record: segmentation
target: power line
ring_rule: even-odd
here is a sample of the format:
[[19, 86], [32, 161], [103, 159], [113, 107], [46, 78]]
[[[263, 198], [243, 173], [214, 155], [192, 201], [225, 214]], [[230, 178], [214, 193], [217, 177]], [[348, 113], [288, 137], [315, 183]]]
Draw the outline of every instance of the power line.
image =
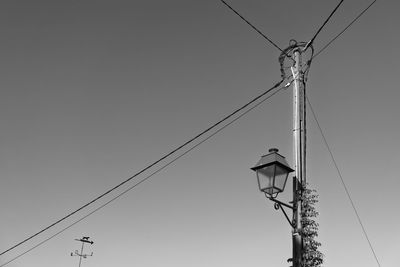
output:
[[281, 51], [282, 52], [284, 52], [279, 46], [264, 34], [257, 28], [246, 19], [240, 14], [231, 6], [226, 2], [223, 0], [219, 0], [224, 4], [230, 9], [244, 21], [250, 26], [258, 33], [262, 36], [270, 43], [275, 47]]
[[342, 34], [355, 22], [373, 5], [377, 0], [374, 0], [354, 19], [340, 32], [330, 41], [321, 49], [312, 57], [314, 58], [316, 57], [321, 53], [332, 43]]
[[345, 0], [341, 0], [335, 8], [328, 17], [325, 21], [317, 31], [313, 37], [309, 42], [306, 48], [311, 44], [313, 44], [313, 43], [315, 39], [323, 28], [328, 22], [333, 15], [337, 10], [339, 7], [344, 1]]
[[[290, 84], [290, 83], [278, 89], [274, 92], [263, 99], [248, 109], [228, 123], [224, 125], [220, 128], [193, 146], [158, 169], [144, 178], [120, 193], [116, 196], [76, 221], [44, 240], [40, 242], [31, 248], [27, 250], [15, 257], [1, 265], [0, 266], [1, 267], [5, 266], [21, 257], [35, 249], [59, 235], [93, 214], [111, 203], [135, 188], [139, 185], [146, 181], [153, 176], [158, 173], [184, 156], [220, 132], [241, 118], [248, 113], [256, 108], [260, 105], [283, 89], [288, 87]], [[264, 96], [270, 92], [277, 87], [274, 86], [261, 95]], [[256, 97], [259, 99], [260, 99], [260, 97]]]
[[272, 87], [260, 95], [256, 97], [244, 105], [222, 119], [205, 130], [201, 132], [194, 137], [184, 143], [163, 156], [159, 159], [154, 162], [141, 170], [129, 178], [105, 192], [89, 202], [65, 216], [41, 230], [18, 243], [6, 250], [0, 253], [0, 256], [12, 250], [35, 237], [42, 233], [46, 231], [70, 217], [80, 211], [104, 197], [110, 193], [133, 179], [148, 170], [175, 153], [193, 142], [216, 127], [224, 122], [264, 96], [274, 89], [280, 86], [284, 80], [284, 78]]
[[342, 184], [345, 190], [347, 196], [350, 202], [354, 212], [362, 229], [362, 230], [371, 250], [376, 261], [379, 267], [381, 266], [371, 242], [370, 241], [368, 235], [359, 215], [355, 205], [348, 190], [341, 173], [328, 143], [323, 132], [315, 113], [311, 104], [308, 98], [309, 97], [306, 97], [310, 108], [313, 115], [314, 119], [316, 122], [322, 137], [326, 147], [329, 152], [330, 156], [335, 167]]

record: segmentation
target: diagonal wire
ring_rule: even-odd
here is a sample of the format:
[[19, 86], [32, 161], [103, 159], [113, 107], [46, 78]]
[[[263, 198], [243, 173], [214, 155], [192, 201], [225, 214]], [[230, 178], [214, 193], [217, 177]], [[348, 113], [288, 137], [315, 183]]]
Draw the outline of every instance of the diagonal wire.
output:
[[0, 256], [12, 250], [35, 237], [46, 231], [70, 217], [75, 214], [87, 207], [91, 205], [133, 179], [166, 159], [177, 152], [193, 142], [213, 129], [232, 117], [252, 104], [267, 94], [274, 89], [278, 87], [283, 83], [284, 79], [283, 79], [260, 95], [254, 98], [250, 101], [233, 112], [223, 118], [195, 136], [174, 149], [157, 160], [141, 170], [132, 176], [110, 189], [100, 195], [77, 209], [51, 224], [39, 231], [16, 244], [4, 251], [0, 253]]
[[337, 10], [339, 7], [344, 1], [345, 0], [341, 0], [335, 8], [328, 17], [325, 21], [317, 31], [313, 37], [309, 42], [307, 45], [307, 47], [310, 45], [312, 45], [315, 39], [323, 28], [328, 22], [333, 15]]
[[340, 32], [330, 41], [321, 49], [312, 57], [314, 58], [316, 57], [321, 53], [332, 43], [341, 35], [350, 27], [351, 27], [353, 23], [355, 23], [370, 7], [378, 0], [373, 0], [358, 16], [354, 19]]
[[344, 188], [347, 196], [350, 202], [354, 212], [362, 229], [362, 230], [371, 250], [376, 262], [379, 267], [381, 266], [374, 249], [371, 243], [365, 228], [358, 213], [355, 205], [348, 190], [341, 173], [328, 143], [323, 132], [316, 115], [310, 102], [307, 96], [306, 98], [314, 118], [316, 122], [327, 149], [333, 162], [339, 177]]
[[[158, 169], [144, 178], [120, 193], [119, 194], [92, 211], [81, 218], [37, 244], [31, 248], [27, 250], [1, 265], [0, 266], [1, 267], [5, 266], [21, 257], [35, 249], [59, 235], [90, 216], [111, 203], [121, 197], [141, 184], [170, 165], [172, 164], [199, 146], [241, 118], [248, 113], [256, 108], [260, 105], [283, 89], [288, 87], [291, 83], [291, 82], [286, 85], [277, 89], [276, 91], [264, 98], [244, 112], [205, 138], [198, 143], [193, 146]], [[271, 92], [270, 88], [267, 92]], [[264, 92], [263, 96], [267, 95]]]
[[223, 0], [219, 0], [224, 4], [230, 9], [244, 21], [250, 26], [258, 33], [262, 36], [271, 44], [278, 49], [283, 53], [285, 52], [274, 42], [264, 34], [257, 28], [252, 24], [245, 18], [240, 14], [231, 6], [226, 2]]

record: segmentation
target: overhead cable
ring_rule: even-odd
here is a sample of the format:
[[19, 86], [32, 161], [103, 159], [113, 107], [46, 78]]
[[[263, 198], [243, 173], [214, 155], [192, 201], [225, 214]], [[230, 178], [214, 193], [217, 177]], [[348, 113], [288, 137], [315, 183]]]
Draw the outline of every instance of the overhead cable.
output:
[[321, 53], [332, 43], [342, 34], [355, 22], [373, 5], [377, 0], [374, 0], [354, 19], [340, 32], [330, 41], [325, 45], [324, 44], [323, 48], [318, 51], [313, 57], [314, 58], [318, 56]]
[[[158, 169], [133, 185], [123, 191], [111, 199], [76, 221], [59, 231], [35, 245], [34, 246], [1, 265], [0, 266], [1, 267], [5, 266], [21, 257], [35, 249], [59, 235], [103, 208], [135, 188], [139, 185], [146, 181], [153, 176], [158, 173], [184, 156], [220, 132], [224, 129], [232, 124], [241, 118], [248, 113], [256, 108], [270, 98], [283, 89], [288, 87], [292, 83], [289, 83], [279, 88], [275, 91], [258, 102], [226, 124], [221, 127], [202, 140], [191, 147], [181, 154], [174, 158]], [[263, 93], [261, 97], [257, 97], [257, 100], [253, 101], [252, 100], [252, 104], [270, 92], [277, 87], [274, 86]]]
[[231, 6], [226, 2], [223, 0], [219, 0], [224, 4], [230, 9], [244, 21], [250, 26], [258, 33], [262, 36], [271, 44], [275, 47], [282, 52], [284, 51], [274, 42], [264, 34], [257, 28], [252, 24], [245, 18], [240, 14]]
[[310, 102], [307, 96], [306, 98], [309, 106], [322, 137], [326, 147], [330, 155], [332, 161], [335, 167], [339, 177], [342, 185], [350, 202], [354, 212], [360, 225], [371, 250], [376, 262], [379, 267], [381, 266], [374, 249], [363, 224], [361, 218], [358, 213], [357, 209], [353, 201], [342, 175], [337, 163], [335, 159], [328, 143], [323, 132], [316, 115]]
[[307, 49], [308, 46], [312, 44], [313, 44], [313, 43], [315, 39], [323, 28], [328, 22], [333, 15], [337, 10], [339, 7], [344, 1], [345, 0], [341, 0], [335, 8], [328, 17], [325, 21], [317, 31], [313, 37], [308, 43], [308, 44], [305, 49]]
[[16, 244], [0, 253], [0, 256], [12, 250], [28, 241], [46, 231], [70, 217], [75, 214], [94, 203], [101, 199], [115, 190], [119, 188], [133, 179], [156, 165], [169, 157], [207, 133], [232, 117], [273, 90], [278, 87], [282, 84], [284, 80], [283, 79], [272, 87], [260, 95], [256, 97], [219, 121], [215, 123], [206, 129], [195, 136], [174, 149], [157, 160], [122, 182], [103, 193], [89, 202], [70, 213], [46, 227]]

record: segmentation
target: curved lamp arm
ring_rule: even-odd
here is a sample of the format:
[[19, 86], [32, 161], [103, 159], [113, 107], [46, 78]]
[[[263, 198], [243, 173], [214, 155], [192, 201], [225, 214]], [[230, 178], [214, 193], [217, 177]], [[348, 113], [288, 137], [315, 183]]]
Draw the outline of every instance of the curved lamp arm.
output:
[[293, 210], [294, 210], [294, 207], [290, 205], [275, 199], [267, 196], [267, 198], [274, 202], [275, 202], [274, 207], [276, 210], [281, 209], [285, 217], [289, 223], [292, 227], [293, 228], [295, 228], [295, 226], [292, 221], [291, 221], [284, 208], [285, 207], [289, 208]]

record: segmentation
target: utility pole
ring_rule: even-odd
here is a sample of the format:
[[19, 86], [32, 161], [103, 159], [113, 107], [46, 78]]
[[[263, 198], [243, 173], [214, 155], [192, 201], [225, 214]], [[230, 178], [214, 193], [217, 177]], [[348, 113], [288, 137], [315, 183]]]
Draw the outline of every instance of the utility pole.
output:
[[[289, 165], [283, 156], [278, 153], [278, 149], [274, 148], [269, 150], [269, 154], [263, 155], [256, 165], [250, 169], [256, 172], [259, 188], [269, 200], [275, 202], [274, 207], [277, 210], [281, 210], [292, 228], [292, 257], [287, 261], [292, 263], [292, 267], [302, 267], [304, 250], [302, 220], [302, 197], [306, 184], [306, 105], [305, 78], [310, 66], [313, 52], [312, 44], [303, 42], [298, 43], [294, 39], [288, 48], [282, 51], [279, 60], [281, 66], [282, 80], [289, 78], [285, 70], [289, 68], [285, 66], [285, 61], [289, 58], [293, 87], [293, 153], [294, 171]], [[289, 204], [276, 199], [279, 193], [283, 192], [285, 187], [288, 176], [290, 172], [295, 172], [293, 179], [293, 201]], [[302, 63], [302, 56], [305, 55], [309, 47], [311, 50], [311, 55], [306, 64]], [[292, 217], [290, 219], [284, 208], [293, 210]]]
[[80, 254], [77, 249], [73, 254], [71, 251], [71, 256], [79, 256], [79, 267], [81, 267], [82, 258], [86, 258], [85, 259], [89, 256], [93, 256], [93, 252], [90, 254], [83, 254], [84, 248], [85, 243], [93, 244], [94, 242], [89, 240], [90, 237], [83, 237], [80, 239], [76, 239], [74, 240], [78, 241], [82, 243], [81, 248]]
[[296, 47], [293, 51], [292, 58], [294, 61], [294, 66], [291, 68], [294, 81], [293, 90], [293, 139], [294, 153], [295, 175], [293, 179], [293, 229], [292, 233], [293, 253], [293, 267], [301, 267], [303, 246], [302, 239], [301, 208], [301, 199], [300, 199], [302, 188], [306, 182], [306, 105], [306, 97], [304, 75], [302, 68], [302, 47]]

